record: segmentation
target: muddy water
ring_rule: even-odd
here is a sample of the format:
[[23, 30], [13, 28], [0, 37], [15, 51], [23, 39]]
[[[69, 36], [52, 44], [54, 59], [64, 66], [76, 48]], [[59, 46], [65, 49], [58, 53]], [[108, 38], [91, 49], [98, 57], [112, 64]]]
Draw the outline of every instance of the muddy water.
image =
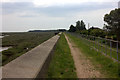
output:
[[0, 47], [0, 52], [8, 49], [12, 47]]
[[3, 38], [5, 36], [0, 36], [0, 38]]
[[[0, 45], [0, 52], [8, 49], [12, 47], [1, 47]], [[0, 36], [0, 39], [1, 39], [6, 36]], [[10, 35], [5, 35], [8, 36]], [[0, 40], [0, 41], [1, 41], [2, 40]]]

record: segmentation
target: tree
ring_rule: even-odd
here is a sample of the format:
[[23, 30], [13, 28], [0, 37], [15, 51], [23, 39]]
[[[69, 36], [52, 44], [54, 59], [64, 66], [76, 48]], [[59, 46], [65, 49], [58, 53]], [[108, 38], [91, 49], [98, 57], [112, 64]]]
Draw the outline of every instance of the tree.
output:
[[81, 28], [82, 30], [86, 30], [85, 25], [86, 24], [82, 21], [84, 20], [81, 20]]
[[79, 21], [77, 21], [76, 24], [77, 31], [86, 30], [85, 26], [85, 22], [84, 24], [83, 20]]
[[69, 31], [70, 32], [75, 32], [76, 31], [76, 27], [75, 27], [72, 25], [71, 24]]
[[107, 24], [105, 28], [108, 30], [106, 31], [112, 32], [116, 34], [118, 40], [120, 40], [120, 8], [118, 9], [112, 10], [110, 13], [105, 15], [104, 17], [104, 21], [108, 23]]
[[79, 31], [81, 29], [80, 22], [81, 21], [77, 21], [76, 24], [76, 29]]

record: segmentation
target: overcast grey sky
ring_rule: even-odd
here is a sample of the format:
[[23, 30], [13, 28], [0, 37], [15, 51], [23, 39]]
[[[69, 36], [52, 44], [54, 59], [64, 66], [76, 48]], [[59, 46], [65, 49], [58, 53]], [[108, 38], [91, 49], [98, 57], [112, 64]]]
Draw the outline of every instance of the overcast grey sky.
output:
[[105, 14], [118, 7], [118, 3], [117, 3], [119, 0], [81, 0], [3, 0], [0, 8], [0, 16], [3, 19], [0, 19], [0, 22], [2, 29], [3, 32], [8, 32], [15, 31], [13, 32], [20, 31], [24, 31], [42, 29], [57, 29], [61, 28], [68, 29], [71, 24], [75, 25], [76, 21], [81, 20], [83, 20], [86, 24], [86, 28], [88, 23], [90, 23], [91, 26], [96, 26], [100, 28], [102, 28], [104, 23], [103, 18]]

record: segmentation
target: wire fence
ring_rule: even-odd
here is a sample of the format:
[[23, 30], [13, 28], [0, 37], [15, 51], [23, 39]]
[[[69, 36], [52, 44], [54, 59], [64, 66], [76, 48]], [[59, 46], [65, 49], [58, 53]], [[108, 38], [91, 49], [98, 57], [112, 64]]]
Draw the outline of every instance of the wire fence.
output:
[[86, 35], [75, 33], [68, 33], [79, 38], [84, 41], [86, 45], [87, 45], [91, 48], [97, 51], [110, 58], [114, 60], [115, 61], [120, 62], [120, 42], [118, 41], [113, 40], [99, 37], [92, 36], [90, 35]]

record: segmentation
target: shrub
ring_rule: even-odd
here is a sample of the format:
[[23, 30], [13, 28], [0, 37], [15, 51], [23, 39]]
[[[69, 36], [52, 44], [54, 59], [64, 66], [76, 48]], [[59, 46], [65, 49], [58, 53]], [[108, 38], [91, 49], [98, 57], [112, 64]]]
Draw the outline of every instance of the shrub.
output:
[[7, 58], [7, 56], [3, 54], [2, 55], [2, 62], [6, 60]]
[[105, 32], [103, 30], [99, 29], [94, 29], [90, 31], [90, 35], [96, 36], [99, 37], [105, 37]]

